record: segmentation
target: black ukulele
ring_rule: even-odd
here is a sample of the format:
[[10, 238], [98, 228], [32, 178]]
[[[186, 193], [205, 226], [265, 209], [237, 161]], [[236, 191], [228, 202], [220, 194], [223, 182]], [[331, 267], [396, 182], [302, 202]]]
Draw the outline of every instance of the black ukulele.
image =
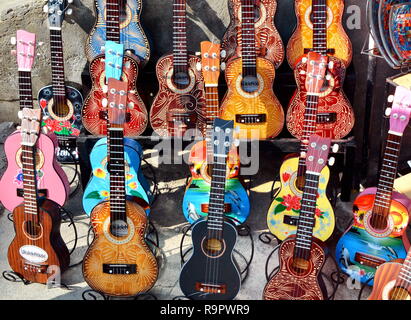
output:
[[233, 121], [227, 121], [217, 118], [214, 122], [213, 142], [214, 156], [214, 161], [212, 165], [212, 177], [208, 216], [207, 220], [198, 220], [194, 225], [192, 231], [193, 253], [189, 260], [183, 265], [179, 280], [181, 289], [186, 297], [195, 300], [232, 300], [240, 290], [241, 282], [241, 277], [232, 255], [237, 238], [237, 231], [234, 224], [224, 220], [224, 200], [226, 176], [226, 164], [227, 156], [231, 147], [233, 138]]

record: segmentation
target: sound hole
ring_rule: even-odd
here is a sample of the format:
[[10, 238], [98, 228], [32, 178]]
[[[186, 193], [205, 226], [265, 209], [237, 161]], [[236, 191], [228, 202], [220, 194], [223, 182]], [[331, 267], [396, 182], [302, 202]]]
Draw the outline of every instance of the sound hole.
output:
[[309, 273], [311, 269], [311, 265], [310, 261], [302, 258], [294, 258], [296, 259], [291, 259], [291, 263], [290, 268], [295, 274], [299, 276], [303, 276]]
[[[40, 149], [36, 149], [35, 161], [36, 165], [36, 170], [40, 170], [43, 166], [44, 162], [44, 156], [41, 151]], [[21, 169], [23, 167], [22, 162], [23, 164], [22, 153], [22, 149], [20, 148], [17, 153], [16, 155], [16, 159], [17, 163]]]
[[410, 300], [410, 295], [408, 291], [404, 288], [400, 287], [396, 287], [392, 289], [389, 294], [389, 300]]
[[27, 220], [24, 224], [24, 228], [25, 232], [28, 236], [32, 238], [36, 238], [40, 237], [42, 232], [42, 228], [40, 224], [38, 222], [31, 220]]
[[252, 76], [248, 75], [242, 79], [241, 84], [243, 90], [248, 93], [252, 93], [257, 91], [259, 87], [259, 82], [257, 77], [256, 76]]
[[303, 176], [297, 176], [296, 182], [295, 183], [298, 190], [302, 192], [304, 190], [305, 182], [305, 177]]
[[260, 10], [259, 6], [254, 6], [254, 19], [255, 17], [254, 21], [257, 22], [258, 22], [261, 16]]
[[53, 99], [53, 103], [52, 110], [55, 115], [60, 118], [65, 118], [71, 112], [70, 108], [66, 102], [66, 99], [61, 97], [56, 97]]
[[223, 240], [221, 240], [214, 238], [204, 238], [202, 244], [203, 251], [207, 256], [212, 257], [217, 257], [221, 256], [224, 252], [225, 248], [225, 244]]
[[190, 78], [187, 72], [174, 72], [172, 77], [174, 85], [179, 89], [184, 89], [188, 87], [190, 83]]
[[126, 237], [128, 234], [128, 224], [124, 221], [119, 219], [114, 221], [110, 224], [110, 232], [113, 236], [118, 237]]
[[388, 226], [388, 221], [385, 215], [381, 213], [373, 213], [370, 219], [370, 224], [372, 227], [373, 228], [377, 230], [386, 230]]

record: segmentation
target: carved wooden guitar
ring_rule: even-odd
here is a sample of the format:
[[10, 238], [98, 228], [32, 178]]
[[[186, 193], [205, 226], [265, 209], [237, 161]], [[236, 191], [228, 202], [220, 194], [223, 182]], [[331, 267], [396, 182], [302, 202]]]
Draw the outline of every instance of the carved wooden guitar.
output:
[[[218, 117], [219, 110], [218, 87], [218, 80], [220, 73], [220, 45], [206, 41], [201, 43], [202, 71], [204, 77], [206, 98], [206, 106], [202, 111], [202, 123], [200, 127], [205, 138], [205, 141], [201, 141], [195, 144], [190, 152], [190, 169], [192, 176], [187, 186], [183, 201], [183, 212], [186, 219], [191, 223], [193, 223], [202, 217], [206, 217], [209, 210], [208, 202], [211, 190], [211, 180], [213, 153], [212, 137], [214, 120]], [[226, 187], [224, 209], [225, 215], [233, 220], [237, 225], [243, 223], [248, 217], [250, 213], [250, 204], [248, 195], [238, 176], [240, 168], [240, 160], [236, 148], [233, 148], [229, 154], [226, 171]]]
[[186, 297], [195, 300], [224, 300], [233, 299], [239, 291], [241, 286], [241, 277], [236, 265], [233, 261], [233, 251], [237, 238], [237, 230], [233, 224], [224, 220], [224, 194], [226, 178], [226, 170], [228, 154], [233, 141], [233, 121], [225, 121], [218, 118], [214, 120], [213, 147], [213, 165], [211, 183], [211, 189], [209, 201], [208, 216], [206, 220], [200, 219], [194, 225], [192, 230], [193, 254], [183, 266], [179, 280], [181, 289]]
[[48, 0], [48, 4], [43, 9], [48, 13], [48, 26], [50, 34], [51, 67], [52, 73], [52, 84], [42, 88], [38, 94], [38, 101], [45, 115], [43, 123], [48, 129], [56, 134], [59, 142], [58, 159], [63, 162], [72, 160], [70, 156], [65, 154], [64, 150], [76, 155], [76, 150], [72, 148], [66, 150], [66, 143], [70, 137], [75, 137], [79, 136], [83, 128], [81, 120], [81, 109], [83, 105], [83, 98], [80, 92], [76, 89], [65, 84], [63, 47], [62, 34], [61, 29], [65, 14], [71, 14], [71, 9], [67, 7], [71, 1], [52, 0]]
[[[41, 110], [35, 109], [23, 108], [21, 112], [22, 123], [21, 128], [21, 144], [23, 179], [23, 186], [24, 201], [13, 210], [13, 219], [15, 235], [8, 249], [8, 258], [9, 264], [13, 271], [32, 282], [45, 283], [55, 273], [57, 267], [59, 273], [63, 273], [67, 268], [70, 260], [69, 252], [60, 234], [60, 209], [56, 203], [46, 198], [39, 196], [37, 185], [36, 161], [38, 138], [40, 134]], [[50, 149], [48, 154], [54, 157], [54, 146], [51, 142], [48, 146]]]
[[156, 67], [156, 73], [159, 84], [159, 91], [156, 96], [151, 107], [150, 118], [151, 125], [156, 133], [162, 136], [183, 136], [186, 130], [196, 128], [205, 104], [205, 98], [202, 74], [196, 67], [200, 62], [199, 58], [193, 55], [187, 53], [186, 14], [186, 0], [173, 0], [173, 53], [166, 55], [159, 60]]
[[263, 296], [264, 300], [323, 300], [325, 296], [325, 288], [319, 279], [321, 270], [325, 261], [325, 253], [320, 241], [313, 237], [313, 230], [315, 222], [314, 218], [316, 209], [316, 202], [317, 194], [321, 172], [326, 165], [330, 148], [331, 140], [327, 138], [322, 138], [316, 135], [312, 135], [309, 139], [306, 164], [307, 169], [303, 196], [301, 203], [301, 208], [296, 235], [288, 238], [281, 243], [279, 250], [279, 255], [280, 265], [279, 270], [269, 281], [264, 289]]
[[[110, 77], [117, 79], [120, 78], [128, 84], [128, 93], [126, 107], [126, 121], [124, 125], [124, 134], [127, 136], [138, 136], [145, 130], [148, 122], [148, 116], [146, 108], [136, 90], [136, 84], [138, 73], [138, 64], [136, 60], [129, 55], [124, 53], [124, 46], [109, 39], [105, 44], [105, 54], [97, 56], [90, 64], [90, 72], [92, 79], [92, 88], [86, 98], [82, 112], [82, 119], [84, 127], [93, 135], [107, 135], [107, 108], [101, 104], [104, 98], [106, 98], [107, 82]], [[116, 37], [110, 33], [106, 38], [115, 39]]]
[[397, 87], [392, 108], [387, 110], [390, 114], [390, 126], [387, 139], [377, 188], [366, 188], [356, 199], [353, 205], [354, 221], [337, 243], [336, 250], [336, 257], [341, 269], [354, 279], [372, 285], [376, 269], [382, 263], [398, 259], [404, 259], [407, 255], [406, 248], [410, 245], [405, 233], [409, 220], [409, 213], [411, 209], [411, 200], [405, 196], [393, 190], [394, 181], [397, 173], [398, 160], [403, 133], [409, 122], [411, 113], [411, 92], [403, 87]]
[[142, 9], [142, 0], [95, 0], [94, 12], [97, 18], [94, 26], [88, 37], [85, 47], [86, 58], [90, 62], [98, 56], [104, 53], [105, 41], [110, 40], [124, 45], [125, 50], [129, 50], [137, 59], [141, 63], [146, 64], [150, 58], [150, 45], [148, 40], [140, 23], [140, 17]]
[[315, 51], [323, 54], [332, 55], [340, 60], [347, 68], [352, 59], [352, 45], [342, 25], [342, 18], [344, 11], [344, 0], [295, 0], [295, 10], [297, 17], [297, 26], [295, 31], [289, 41], [287, 47], [287, 60], [293, 70], [301, 57], [309, 51]]
[[[242, 9], [242, 27], [241, 58], [233, 59], [228, 63], [226, 73], [226, 79], [228, 86], [228, 91], [223, 101], [221, 109], [221, 118], [235, 121], [235, 125], [240, 127], [241, 131], [239, 135], [243, 138], [254, 139], [266, 139], [276, 137], [281, 131], [284, 124], [284, 113], [282, 107], [274, 93], [272, 88], [275, 75], [275, 68], [272, 62], [264, 58], [257, 57], [255, 38], [254, 5], [245, 5]], [[241, 0], [248, 4], [251, 0]]]
[[100, 202], [93, 210], [91, 214], [91, 221], [95, 235], [94, 239], [86, 253], [83, 264], [83, 277], [92, 289], [110, 296], [133, 296], [149, 290], [157, 280], [158, 272], [157, 261], [145, 241], [145, 236], [147, 225], [147, 218], [144, 209], [135, 202], [128, 199], [125, 191], [126, 183], [124, 143], [124, 126], [126, 115], [127, 92], [128, 84], [110, 77], [108, 81], [109, 92], [108, 96], [109, 130], [109, 141], [108, 148], [110, 172], [110, 197], [108, 201]]
[[254, 6], [254, 11], [256, 46], [257, 56], [265, 58], [270, 61], [278, 68], [284, 60], [285, 53], [283, 43], [279, 34], [274, 24], [274, 18], [277, 8], [277, 0], [250, 0], [246, 1], [238, 0], [229, 0], [230, 23], [223, 38], [221, 46], [225, 52], [224, 61], [228, 61], [233, 58], [241, 56], [241, 50], [242, 34], [241, 30], [242, 16], [242, 10], [243, 6]]
[[[57, 139], [53, 132], [49, 132], [38, 136], [36, 151], [36, 167], [37, 193], [63, 206], [68, 197], [70, 188], [68, 178], [55, 157], [55, 149], [57, 146]], [[23, 151], [21, 145], [21, 131], [17, 130], [5, 140], [5, 151], [7, 158], [7, 168], [0, 181], [0, 200], [7, 210], [11, 211], [23, 201], [24, 174], [23, 169], [24, 160]], [[31, 72], [36, 52], [36, 35], [23, 30], [18, 30], [16, 36], [11, 42], [17, 43], [16, 52], [17, 56], [20, 102], [20, 108], [33, 108], [33, 104], [31, 80]]]
[[[318, 114], [318, 95], [325, 79], [328, 57], [315, 52], [310, 52], [307, 57], [306, 68], [306, 79], [305, 86], [307, 90], [306, 108], [304, 114], [304, 121], [300, 147], [300, 156], [287, 158], [280, 167], [281, 188], [278, 194], [273, 201], [269, 209], [267, 217], [267, 224], [270, 230], [278, 239], [282, 241], [290, 235], [295, 233], [297, 228], [299, 213], [301, 209], [301, 197], [305, 183], [306, 163], [306, 159], [309, 137], [316, 132], [316, 125]], [[321, 172], [318, 188], [318, 195], [313, 235], [321, 241], [326, 241], [332, 234], [334, 229], [335, 223], [334, 211], [326, 195], [326, 190], [330, 174], [329, 169], [326, 165]]]

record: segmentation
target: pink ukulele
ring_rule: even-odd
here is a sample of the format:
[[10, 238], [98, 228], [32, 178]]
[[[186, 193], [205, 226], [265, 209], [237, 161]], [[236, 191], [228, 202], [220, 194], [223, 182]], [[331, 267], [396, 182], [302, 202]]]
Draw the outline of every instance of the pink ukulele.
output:
[[[44, 196], [54, 201], [60, 205], [64, 205], [69, 193], [69, 184], [67, 176], [56, 160], [55, 152], [57, 144], [56, 136], [51, 133], [46, 134], [40, 134], [36, 147], [36, 154], [37, 184], [39, 196]], [[0, 201], [7, 210], [11, 211], [23, 202], [23, 182], [21, 138], [21, 133], [18, 129], [8, 137], [5, 142], [5, 150], [8, 166], [0, 181]], [[17, 30], [17, 38], [12, 38], [12, 44], [17, 43], [17, 58], [19, 78], [20, 108], [33, 108], [31, 80], [31, 71], [35, 55], [35, 34], [27, 32], [23, 30]]]

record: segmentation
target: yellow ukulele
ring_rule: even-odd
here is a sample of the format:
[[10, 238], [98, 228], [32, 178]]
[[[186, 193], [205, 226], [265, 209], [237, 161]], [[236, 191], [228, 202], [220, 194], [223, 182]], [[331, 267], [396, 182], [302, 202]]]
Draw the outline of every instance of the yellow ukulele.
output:
[[[328, 61], [328, 57], [315, 52], [310, 52], [307, 57], [306, 84], [307, 94], [301, 144], [299, 157], [291, 157], [284, 161], [280, 169], [281, 188], [278, 194], [273, 201], [269, 209], [267, 217], [267, 224], [270, 231], [281, 241], [291, 235], [296, 234], [301, 207], [301, 199], [306, 179], [306, 157], [309, 138], [315, 133], [318, 103], [318, 98], [325, 79]], [[327, 240], [333, 232], [335, 224], [335, 219], [333, 209], [326, 195], [326, 190], [330, 174], [329, 168], [325, 165], [319, 178], [318, 189], [318, 197], [315, 210], [315, 223], [313, 233], [315, 237], [323, 241]], [[333, 151], [336, 152], [336, 146]]]
[[282, 130], [284, 123], [284, 112], [280, 103], [274, 93], [272, 88], [275, 76], [275, 66], [267, 59], [256, 56], [255, 33], [255, 25], [254, 6], [249, 5], [242, 8], [242, 25], [241, 58], [237, 58], [229, 62], [226, 71], [226, 79], [228, 86], [228, 92], [222, 103], [220, 117], [225, 120], [235, 120], [235, 127], [240, 126], [240, 137], [250, 139], [264, 139], [276, 137]]
[[323, 54], [333, 55], [343, 61], [344, 64], [347, 68], [352, 59], [352, 45], [342, 25], [342, 18], [344, 10], [344, 0], [295, 0], [295, 10], [297, 17], [297, 26], [295, 31], [289, 41], [287, 47], [287, 58], [290, 65], [293, 69], [302, 56], [309, 51], [314, 51]]

